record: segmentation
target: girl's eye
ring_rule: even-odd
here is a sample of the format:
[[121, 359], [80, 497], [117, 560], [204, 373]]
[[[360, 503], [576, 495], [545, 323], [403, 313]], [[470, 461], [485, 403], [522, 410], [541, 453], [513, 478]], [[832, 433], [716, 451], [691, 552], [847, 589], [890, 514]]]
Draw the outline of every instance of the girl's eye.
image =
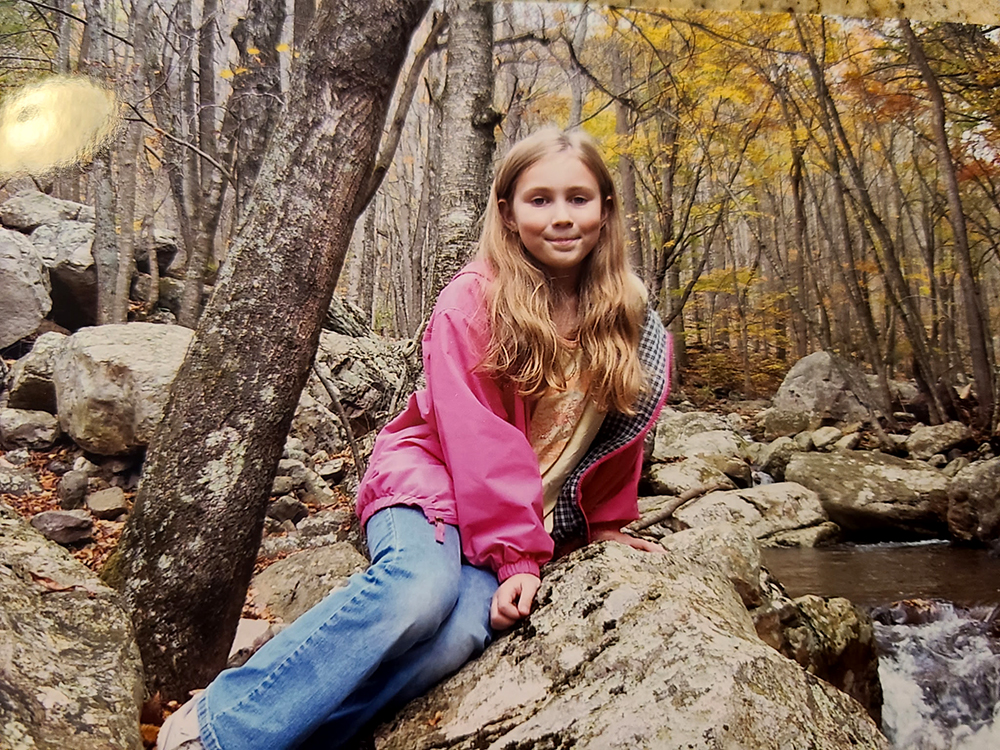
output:
[[542, 206], [546, 204], [546, 199], [540, 196], [536, 196], [530, 200], [532, 205], [537, 206]]
[[586, 196], [576, 196], [571, 199], [574, 204], [578, 205], [582, 205], [586, 204], [589, 200]]

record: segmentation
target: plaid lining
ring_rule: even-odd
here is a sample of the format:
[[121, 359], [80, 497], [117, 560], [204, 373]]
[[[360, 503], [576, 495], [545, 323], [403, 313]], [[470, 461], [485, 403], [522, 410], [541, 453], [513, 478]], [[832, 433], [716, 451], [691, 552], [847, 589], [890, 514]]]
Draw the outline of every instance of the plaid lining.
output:
[[658, 402], [665, 386], [666, 350], [666, 335], [661, 321], [655, 311], [649, 310], [641, 333], [638, 351], [639, 359], [647, 369], [649, 377], [648, 389], [640, 396], [635, 406], [636, 414], [629, 416], [616, 412], [608, 413], [586, 454], [565, 482], [559, 494], [553, 514], [553, 538], [557, 545], [586, 535], [586, 519], [577, 500], [583, 477], [590, 468], [612, 453], [625, 446], [642, 433], [654, 416]]

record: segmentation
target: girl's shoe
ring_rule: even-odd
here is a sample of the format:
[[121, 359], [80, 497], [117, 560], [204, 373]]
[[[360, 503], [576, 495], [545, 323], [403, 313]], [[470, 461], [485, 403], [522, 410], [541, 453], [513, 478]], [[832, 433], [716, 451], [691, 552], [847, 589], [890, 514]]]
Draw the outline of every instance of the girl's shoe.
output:
[[163, 724], [158, 734], [155, 750], [204, 750], [204, 746], [201, 740], [197, 712], [197, 704], [198, 696], [188, 701], [177, 711], [169, 716]]

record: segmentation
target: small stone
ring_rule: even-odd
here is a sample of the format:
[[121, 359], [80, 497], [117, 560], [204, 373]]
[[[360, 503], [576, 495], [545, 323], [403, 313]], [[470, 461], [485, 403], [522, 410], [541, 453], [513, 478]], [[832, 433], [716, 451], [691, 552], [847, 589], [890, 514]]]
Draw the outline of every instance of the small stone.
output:
[[127, 458], [117, 457], [104, 461], [101, 465], [102, 469], [113, 474], [122, 474], [132, 468], [133, 461]]
[[37, 514], [30, 519], [30, 524], [40, 533], [48, 539], [59, 544], [70, 544], [91, 538], [93, 527], [93, 521], [89, 512], [85, 510], [63, 510], [59, 511], [45, 511]]
[[963, 456], [959, 456], [946, 465], [942, 471], [947, 477], [954, 477], [957, 473], [970, 465], [971, 463], [968, 459]]
[[939, 453], [931, 456], [927, 459], [927, 463], [932, 466], [936, 468], [942, 468], [946, 466], [948, 462], [946, 456], [943, 454]]
[[812, 436], [812, 432], [807, 430], [796, 434], [793, 439], [797, 447], [799, 452], [806, 452], [812, 450], [814, 446]]
[[859, 444], [861, 438], [859, 432], [853, 432], [844, 435], [834, 443], [834, 450], [854, 450]]
[[54, 459], [46, 465], [46, 470], [58, 476], [63, 476], [72, 470], [72, 465], [69, 463], [60, 459]]
[[88, 488], [88, 476], [84, 471], [72, 470], [62, 476], [57, 486], [57, 492], [61, 509], [70, 510], [82, 508]]
[[291, 477], [295, 479], [300, 480], [304, 483], [307, 470], [305, 463], [301, 460], [284, 458], [279, 462], [277, 474], [279, 475]]
[[87, 499], [87, 505], [91, 513], [96, 517], [103, 520], [111, 520], [117, 518], [128, 511], [128, 505], [123, 490], [117, 486], [91, 494]]
[[320, 476], [328, 482], [336, 483], [345, 475], [346, 461], [342, 458], [328, 460], [318, 467], [316, 471]]
[[267, 511], [267, 516], [282, 522], [287, 520], [295, 523], [304, 519], [308, 514], [308, 508], [302, 503], [290, 495], [285, 495], [275, 500], [269, 504]]
[[274, 480], [271, 491], [271, 496], [278, 496], [287, 495], [293, 491], [299, 485], [292, 477], [286, 476], [277, 476]]
[[281, 530], [289, 534], [297, 534], [297, 530], [293, 521], [289, 520], [282, 521], [280, 526]]
[[5, 455], [5, 459], [11, 464], [15, 466], [23, 466], [29, 462], [31, 455], [29, 451], [25, 448], [19, 448], [17, 449], [8, 451]]
[[76, 470], [85, 472], [88, 476], [92, 476], [100, 472], [100, 467], [95, 464], [83, 456], [79, 456], [73, 463], [73, 469]]
[[819, 428], [812, 433], [811, 437], [814, 447], [818, 450], [824, 450], [833, 446], [835, 442], [841, 438], [843, 434], [838, 428], [830, 426]]
[[305, 452], [304, 444], [301, 439], [294, 437], [289, 437], [285, 440], [284, 451], [286, 456], [291, 452]]

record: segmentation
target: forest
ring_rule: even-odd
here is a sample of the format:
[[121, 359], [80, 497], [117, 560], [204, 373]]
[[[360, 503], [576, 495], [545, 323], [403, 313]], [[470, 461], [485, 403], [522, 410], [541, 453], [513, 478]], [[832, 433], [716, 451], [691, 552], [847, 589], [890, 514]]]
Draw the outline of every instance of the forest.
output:
[[[674, 338], [679, 391], [700, 405], [715, 398], [766, 396], [794, 361], [819, 348], [840, 353], [867, 368], [888, 404], [892, 378], [914, 379], [933, 424], [961, 417], [985, 435], [996, 431], [1000, 186], [998, 151], [1000, 52], [997, 28], [941, 22], [532, 3], [314, 0], [6, 1], [0, 4], [0, 138], [0, 198], [27, 187], [94, 207], [96, 303], [83, 325], [154, 319], [197, 329], [165, 416], [147, 451], [142, 483], [117, 553], [101, 575], [125, 594], [152, 684], [175, 696], [211, 678], [229, 646], [252, 570], [273, 473], [335, 293], [363, 323], [390, 339], [417, 339], [437, 293], [473, 252], [494, 162], [514, 142], [544, 124], [583, 128], [596, 137], [619, 178], [633, 263]], [[81, 80], [98, 83], [103, 94], [76, 102], [45, 96]], [[181, 506], [198, 506], [205, 533], [193, 540], [176, 513]], [[154, 238], [173, 231], [178, 251], [163, 269]], [[87, 116], [103, 100], [112, 120], [90, 127]], [[51, 110], [62, 124], [52, 138], [40, 127]], [[175, 568], [156, 565], [166, 549]]]
[[[475, 19], [456, 15], [457, 6], [432, 10], [416, 32], [358, 222], [337, 288], [379, 333], [404, 339], [417, 333], [442, 282], [469, 255], [491, 165], [513, 141], [545, 123], [582, 127], [597, 137], [621, 179], [633, 259], [677, 341], [681, 379], [691, 350], [701, 355], [702, 389], [751, 397], [764, 392], [789, 363], [819, 347], [860, 360], [884, 384], [895, 375], [915, 378], [940, 420], [955, 412], [956, 390], [971, 383], [977, 403], [975, 422], [988, 430], [994, 411], [998, 278], [998, 41], [993, 27], [773, 14], [717, 13], [534, 3], [484, 5]], [[57, 196], [99, 205], [98, 267], [103, 273], [99, 320], [109, 322], [150, 313], [158, 304], [155, 277], [141, 303], [129, 309], [128, 293], [136, 236], [166, 226], [179, 234], [187, 258], [178, 321], [192, 327], [198, 318], [203, 291], [226, 256], [276, 121], [291, 99], [290, 75], [315, 9], [310, 0], [229, 2], [8, 2], [0, 7], [0, 94], [51, 74], [83, 74], [100, 80], [120, 98], [122, 127], [90, 163], [51, 171], [37, 181]]]

